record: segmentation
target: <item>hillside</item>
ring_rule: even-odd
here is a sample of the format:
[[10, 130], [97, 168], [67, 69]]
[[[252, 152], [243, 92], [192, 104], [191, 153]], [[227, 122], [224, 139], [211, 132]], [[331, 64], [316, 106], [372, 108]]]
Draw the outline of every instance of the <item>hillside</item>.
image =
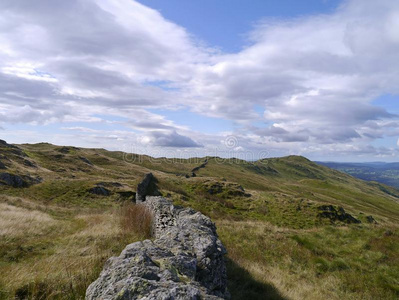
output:
[[317, 163], [346, 173], [363, 180], [380, 182], [381, 183], [395, 187], [395, 188], [399, 188], [399, 163], [381, 163], [377, 162], [373, 163], [347, 163], [325, 162], [319, 162]]
[[200, 211], [216, 222], [220, 239], [227, 248], [229, 287], [234, 299], [387, 299], [396, 299], [399, 292], [399, 234], [397, 228], [399, 220], [399, 191], [386, 185], [363, 181], [298, 156], [274, 158], [253, 162], [213, 157], [185, 159], [167, 159], [113, 152], [102, 149], [87, 149], [53, 145], [45, 143], [37, 144], [10, 145], [0, 141], [0, 201], [2, 218], [0, 224], [0, 272], [11, 276], [0, 279], [0, 298], [8, 299], [12, 293], [21, 299], [32, 295], [41, 299], [81, 299], [87, 286], [97, 276], [106, 257], [117, 254], [127, 243], [143, 238], [122, 232], [118, 225], [118, 212], [121, 206], [133, 199], [137, 184], [150, 171], [157, 178], [159, 191], [177, 205], [188, 206]]

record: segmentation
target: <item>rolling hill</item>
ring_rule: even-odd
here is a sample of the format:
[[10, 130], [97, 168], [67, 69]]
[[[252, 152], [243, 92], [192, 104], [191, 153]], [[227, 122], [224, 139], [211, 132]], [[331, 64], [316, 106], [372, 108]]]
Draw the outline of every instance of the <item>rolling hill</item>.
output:
[[229, 252], [228, 267], [229, 287], [234, 299], [396, 299], [399, 294], [399, 235], [397, 225], [399, 221], [399, 191], [392, 187], [374, 182], [366, 182], [299, 156], [266, 159], [254, 162], [214, 157], [183, 159], [153, 158], [148, 156], [103, 150], [50, 145], [46, 143], [13, 145], [0, 141], [0, 203], [2, 207], [0, 223], [0, 273], [11, 275], [0, 279], [0, 298], [81, 299], [88, 284], [97, 276], [106, 257], [117, 254], [129, 242], [143, 238], [120, 229], [118, 220], [122, 207], [133, 200], [136, 187], [146, 173], [152, 172], [157, 179], [158, 189], [162, 195], [173, 200], [174, 204], [192, 207], [211, 217], [217, 223], [219, 236]]

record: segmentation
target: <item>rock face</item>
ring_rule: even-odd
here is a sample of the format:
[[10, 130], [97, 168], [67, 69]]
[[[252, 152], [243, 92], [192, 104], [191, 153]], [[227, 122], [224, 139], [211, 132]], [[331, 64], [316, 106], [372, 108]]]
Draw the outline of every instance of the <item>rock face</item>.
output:
[[160, 194], [157, 187], [156, 182], [157, 184], [157, 179], [154, 177], [152, 173], [147, 173], [149, 174], [146, 174], [143, 180], [139, 183], [137, 187], [136, 198], [136, 203], [140, 203], [145, 201], [147, 195], [148, 196], [159, 196]]
[[160, 197], [147, 197], [145, 202], [139, 205], [145, 205], [152, 211], [154, 218], [153, 231], [154, 241], [147, 240], [130, 244], [124, 249], [119, 257], [109, 258], [99, 278], [88, 287], [86, 294], [86, 300], [103, 299], [148, 299], [190, 299], [194, 300], [205, 299], [211, 300], [222, 299], [229, 299], [229, 294], [226, 287], [227, 281], [226, 269], [223, 258], [226, 252], [225, 248], [217, 237], [215, 225], [209, 218], [200, 213], [188, 208], [180, 208], [173, 206], [167, 199]]

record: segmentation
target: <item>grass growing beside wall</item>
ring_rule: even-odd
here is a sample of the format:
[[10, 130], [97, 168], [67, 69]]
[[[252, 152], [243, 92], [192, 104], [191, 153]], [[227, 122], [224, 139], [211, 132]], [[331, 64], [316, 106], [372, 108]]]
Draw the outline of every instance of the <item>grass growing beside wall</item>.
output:
[[119, 208], [120, 222], [120, 226], [123, 234], [129, 236], [133, 234], [141, 240], [147, 239], [151, 237], [152, 231], [153, 216], [149, 209], [146, 206], [138, 204], [138, 205], [131, 203], [126, 203]]
[[360, 225], [343, 227], [328, 226], [306, 230], [300, 230], [278, 227], [266, 222], [238, 222], [222, 220], [217, 222], [219, 236], [228, 250], [229, 263], [228, 265], [229, 285], [233, 300], [250, 299], [246, 296], [251, 295], [251, 299], [337, 299], [393, 299], [399, 299], [399, 231], [396, 225], [386, 226]]
[[119, 208], [110, 208], [102, 211], [65, 209], [54, 206], [48, 207], [41, 206], [21, 199], [1, 197], [0, 206], [0, 299], [83, 299], [87, 286], [97, 278], [106, 260], [112, 256], [119, 255], [120, 251], [128, 244], [150, 236], [151, 217], [144, 208], [130, 204]]
[[[158, 159], [103, 150], [56, 146], [43, 143], [34, 145], [19, 145], [25, 156], [15, 149], [0, 145], [1, 159], [9, 173], [42, 178], [42, 183], [25, 188], [14, 188], [0, 184], [0, 299], [72, 299], [83, 299], [86, 288], [98, 275], [106, 259], [119, 253], [129, 243], [146, 238], [150, 235], [150, 219], [142, 208], [128, 204], [121, 206], [132, 198], [131, 193], [145, 174], [151, 171], [159, 181], [158, 185], [163, 195], [171, 198], [176, 205], [188, 206], [209, 216], [217, 223], [219, 236], [228, 250], [228, 265], [229, 287], [234, 299], [397, 299], [399, 295], [399, 207], [398, 192], [390, 187], [361, 181], [341, 173], [315, 164], [302, 157], [273, 158], [257, 162], [226, 160], [208, 157], [208, 165], [196, 172], [196, 177], [184, 177], [205, 160], [179, 160], [172, 162], [162, 158]], [[319, 218], [319, 205], [343, 206], [346, 211], [363, 222], [362, 224], [331, 224], [329, 220]], [[100, 184], [110, 190], [110, 196], [93, 194], [89, 191]], [[378, 224], [368, 224], [366, 218], [373, 215]], [[30, 167], [25, 164], [26, 158], [38, 166]], [[91, 164], [82, 161], [82, 157], [89, 160]]]

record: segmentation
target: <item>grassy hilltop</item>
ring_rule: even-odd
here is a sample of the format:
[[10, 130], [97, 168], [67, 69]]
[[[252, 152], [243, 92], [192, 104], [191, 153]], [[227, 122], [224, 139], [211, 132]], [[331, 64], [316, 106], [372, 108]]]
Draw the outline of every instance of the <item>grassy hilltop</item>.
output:
[[229, 252], [228, 257], [229, 287], [234, 299], [397, 299], [399, 292], [399, 190], [380, 184], [362, 181], [343, 173], [316, 164], [303, 157], [293, 156], [251, 162], [235, 159], [224, 160], [214, 157], [172, 160], [94, 149], [55, 146], [47, 143], [12, 145], [0, 141], [0, 274], [8, 274], [0, 277], [0, 299], [82, 299], [87, 285], [97, 277], [106, 258], [118, 254], [126, 244], [146, 237], [123, 225], [123, 207], [133, 199], [137, 184], [147, 172], [152, 172], [158, 180], [158, 187], [162, 195], [171, 199], [175, 204], [192, 207], [211, 217], [217, 224], [219, 236]]

